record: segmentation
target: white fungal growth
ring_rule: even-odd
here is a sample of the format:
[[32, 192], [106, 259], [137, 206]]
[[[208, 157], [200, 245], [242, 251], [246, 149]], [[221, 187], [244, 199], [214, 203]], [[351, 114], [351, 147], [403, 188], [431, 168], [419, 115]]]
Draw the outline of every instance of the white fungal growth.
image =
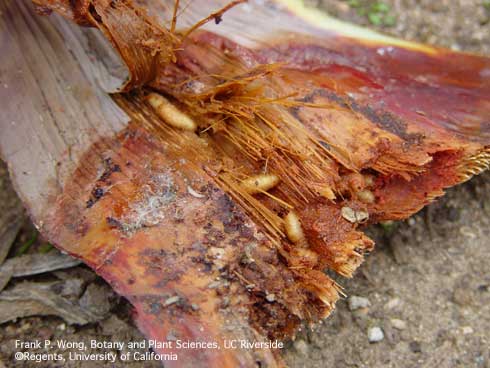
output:
[[292, 242], [296, 244], [304, 242], [305, 238], [304, 234], [299, 218], [295, 212], [291, 211], [284, 219], [285, 228], [288, 239]]
[[178, 129], [190, 131], [194, 131], [197, 129], [197, 125], [195, 121], [190, 117], [178, 109], [177, 107], [164, 97], [156, 93], [150, 93], [147, 99], [148, 103], [152, 106], [157, 114], [168, 124]]
[[156, 226], [164, 220], [170, 203], [174, 202], [176, 197], [177, 188], [173, 181], [170, 173], [160, 173], [152, 176], [150, 184], [142, 186], [141, 192], [137, 201], [132, 202], [129, 207], [127, 212], [119, 219], [124, 234], [128, 236], [142, 228]]
[[278, 176], [273, 174], [259, 174], [246, 179], [242, 181], [242, 186], [246, 189], [248, 193], [252, 194], [256, 194], [262, 192], [267, 191], [279, 184], [280, 180]]

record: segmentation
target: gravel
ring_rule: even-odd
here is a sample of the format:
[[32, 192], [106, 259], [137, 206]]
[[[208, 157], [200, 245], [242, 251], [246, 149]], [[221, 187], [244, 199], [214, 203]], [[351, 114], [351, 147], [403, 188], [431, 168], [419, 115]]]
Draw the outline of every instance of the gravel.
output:
[[376, 327], [371, 327], [369, 328], [367, 333], [369, 342], [372, 343], [374, 343], [382, 341], [384, 339], [384, 335], [383, 331], [380, 327], [374, 326]]
[[398, 319], [391, 319], [390, 321], [392, 325], [395, 329], [401, 330], [405, 330], [407, 328], [407, 324], [405, 321]]
[[370, 302], [367, 298], [363, 297], [355, 296], [351, 296], [348, 300], [348, 305], [350, 310], [353, 311], [362, 308], [366, 308], [370, 306]]

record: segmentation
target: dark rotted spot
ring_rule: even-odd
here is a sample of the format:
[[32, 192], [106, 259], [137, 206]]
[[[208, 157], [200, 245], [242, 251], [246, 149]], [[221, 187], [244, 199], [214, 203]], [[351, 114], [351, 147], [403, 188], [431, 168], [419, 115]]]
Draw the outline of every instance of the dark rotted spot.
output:
[[224, 213], [228, 216], [232, 214], [232, 213], [235, 208], [235, 206], [233, 202], [229, 196], [225, 194], [222, 194], [217, 200], [218, 210], [219, 208], [220, 213]]
[[217, 24], [221, 23], [222, 19], [222, 16], [220, 15], [216, 15], [214, 18], [215, 24], [219, 25]]
[[326, 142], [322, 140], [319, 141], [319, 142], [322, 146], [323, 147], [328, 150], [330, 151], [331, 149], [331, 145]]
[[87, 199], [86, 206], [87, 208], [91, 208], [99, 199], [103, 197], [105, 193], [103, 189], [97, 186], [97, 187], [94, 188], [91, 193], [91, 196], [88, 201]]
[[224, 228], [224, 232], [229, 234], [230, 233], [236, 232], [239, 229], [240, 225], [241, 224], [236, 223], [231, 220], [229, 221], [225, 221], [223, 222]]
[[199, 256], [192, 257], [190, 258], [193, 263], [195, 263], [203, 265], [204, 267], [202, 270], [203, 272], [208, 273], [212, 270], [213, 263], [207, 260], [204, 256], [201, 255]]
[[104, 194], [104, 190], [102, 188], [98, 187], [97, 187], [93, 189], [92, 194], [92, 195], [95, 200], [96, 201], [103, 197]]
[[228, 195], [225, 194], [220, 196], [217, 200], [218, 208], [218, 214], [220, 221], [224, 224], [224, 233], [231, 233], [240, 231], [244, 233], [244, 236], [248, 237], [250, 231], [243, 224], [245, 220], [243, 215], [239, 209], [235, 205], [231, 199]]
[[[407, 132], [407, 123], [387, 111], [374, 109], [369, 106], [359, 104], [353, 99], [349, 97], [340, 96], [332, 92], [321, 89], [317, 89], [299, 100], [301, 102], [311, 103], [315, 101], [315, 97], [323, 97], [343, 108], [347, 108], [362, 115], [382, 129], [400, 137], [408, 144], [419, 144], [424, 138], [423, 134]], [[301, 120], [298, 113], [298, 109], [292, 111], [295, 117]]]
[[[308, 103], [314, 103], [316, 97], [322, 97], [327, 99], [330, 101], [335, 103], [344, 108], [348, 108], [350, 106], [348, 98], [345, 98], [334, 93], [323, 89], [316, 89], [302, 98], [297, 101]], [[350, 102], [354, 102], [351, 98]]]
[[239, 232], [241, 237], [249, 239], [253, 239], [254, 237], [254, 232], [253, 228], [248, 226], [244, 226], [244, 224], [242, 221], [240, 228], [239, 227]]
[[122, 229], [122, 225], [121, 222], [116, 219], [112, 217], [106, 217], [106, 221], [110, 228]]
[[131, 285], [135, 283], [135, 279], [133, 278], [131, 278], [127, 280], [127, 282], [130, 286]]
[[379, 126], [381, 128], [402, 138], [406, 143], [411, 144], [420, 144], [424, 137], [422, 134], [407, 133], [407, 124], [390, 113], [385, 111], [381, 111], [375, 110], [368, 106], [360, 106], [356, 103], [354, 101], [352, 106], [354, 110], [362, 114], [372, 122]]
[[213, 228], [206, 229], [207, 231], [205, 237], [202, 242], [204, 244], [209, 244], [214, 245], [220, 242], [225, 239], [225, 235], [218, 229], [211, 227]]
[[112, 173], [117, 172], [121, 172], [121, 168], [119, 164], [114, 164], [111, 158], [107, 158], [105, 159], [104, 160], [104, 167], [105, 167], [104, 171], [99, 178], [98, 181], [106, 182], [109, 177], [110, 177]]

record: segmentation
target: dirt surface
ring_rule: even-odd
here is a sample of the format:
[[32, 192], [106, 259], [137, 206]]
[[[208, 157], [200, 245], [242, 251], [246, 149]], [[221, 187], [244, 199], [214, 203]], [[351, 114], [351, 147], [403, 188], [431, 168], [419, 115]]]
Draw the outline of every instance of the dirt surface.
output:
[[369, 27], [400, 38], [421, 42], [448, 48], [486, 54], [490, 54], [490, 2], [486, 0], [388, 0], [381, 1], [364, 0], [305, 0], [306, 4], [324, 9], [338, 18]]
[[[368, 299], [342, 299], [331, 317], [313, 330], [303, 330], [283, 353], [290, 367], [490, 367], [490, 172], [448, 191], [448, 195], [406, 222], [369, 228], [368, 232], [376, 241], [377, 247], [352, 280], [338, 279], [347, 295]], [[487, 0], [397, 0], [383, 1], [384, 6], [372, 5], [379, 2], [356, 0], [344, 1], [330, 0], [310, 1], [309, 5], [322, 7], [340, 18], [374, 28], [399, 37], [464, 50], [490, 54], [490, 6]], [[9, 282], [9, 288], [23, 281], [50, 282], [81, 280], [75, 294], [84, 296], [95, 290], [105, 290], [107, 298], [96, 293], [85, 298], [102, 309], [100, 320], [81, 327], [71, 326], [58, 317], [28, 317], [0, 325], [0, 368], [5, 367], [60, 366], [55, 364], [13, 363], [15, 340], [44, 339], [74, 341], [106, 340], [135, 341], [143, 339], [131, 322], [130, 309], [125, 301], [113, 296], [101, 280], [83, 265], [69, 271], [21, 278]], [[71, 362], [66, 367], [156, 367], [161, 365], [145, 361], [126, 364], [109, 362], [102, 364]], [[0, 208], [12, 207], [12, 196], [4, 167], [0, 165]], [[28, 243], [35, 231], [27, 220], [22, 227], [10, 252], [10, 258]], [[25, 252], [51, 251], [41, 239], [36, 239]], [[380, 342], [369, 342], [368, 331], [375, 336], [377, 326], [384, 333]], [[365, 307], [354, 309], [356, 303]], [[100, 353], [100, 348], [88, 351]]]

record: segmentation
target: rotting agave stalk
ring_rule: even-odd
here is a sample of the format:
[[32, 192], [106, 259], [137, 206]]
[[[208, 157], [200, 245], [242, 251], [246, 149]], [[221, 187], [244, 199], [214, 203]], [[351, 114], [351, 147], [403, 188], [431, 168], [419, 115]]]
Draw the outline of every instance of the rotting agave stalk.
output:
[[[488, 168], [490, 160], [490, 59], [400, 41], [349, 26], [307, 10], [292, 1], [194, 1], [181, 9], [178, 2], [159, 0], [137, 1], [143, 9], [128, 0], [33, 0], [43, 13], [58, 12], [81, 25], [99, 28], [128, 67], [129, 77], [112, 100], [95, 93], [92, 71], [69, 57], [85, 57], [84, 43], [75, 43], [69, 56], [46, 20], [32, 20], [46, 37], [31, 42], [29, 36], [10, 31], [9, 40], [31, 46], [20, 59], [12, 43], [6, 46], [16, 63], [6, 65], [9, 72], [23, 63], [32, 69], [44, 65], [36, 50], [36, 41], [51, 60], [69, 60], [59, 66], [63, 77], [48, 80], [40, 93], [31, 92], [32, 112], [18, 128], [3, 126], [16, 119], [17, 111], [7, 106], [2, 126], [8, 130], [0, 145], [3, 154], [11, 164], [14, 180], [41, 231], [57, 246], [84, 260], [135, 306], [137, 324], [148, 338], [166, 341], [169, 337], [192, 341], [255, 340], [292, 337], [303, 321], [314, 323], [329, 315], [341, 293], [340, 287], [323, 272], [327, 269], [350, 278], [374, 244], [361, 230], [366, 224], [406, 218], [440, 195], [445, 188], [462, 182]], [[179, 353], [178, 362], [167, 362], [169, 366], [281, 366], [277, 352], [261, 349], [197, 349]], [[48, 160], [38, 159], [45, 172], [27, 178], [19, 175], [32, 165], [17, 148], [14, 134], [39, 135], [26, 150], [50, 146], [45, 142], [53, 142]], [[64, 108], [76, 111], [72, 117], [60, 116], [55, 101], [57, 91], [48, 82], [83, 85], [87, 100], [72, 98], [81, 92], [67, 90]], [[21, 26], [15, 12], [30, 14], [28, 8], [8, 0], [2, 7], [2, 27], [8, 30]], [[29, 121], [41, 108], [38, 99], [48, 104], [50, 116], [38, 124]], [[45, 184], [55, 182], [53, 188], [33, 188], [29, 181], [37, 179]], [[23, 88], [13, 76], [8, 83]], [[176, 350], [155, 349], [162, 353]], [[120, 123], [129, 116], [129, 124]]]

